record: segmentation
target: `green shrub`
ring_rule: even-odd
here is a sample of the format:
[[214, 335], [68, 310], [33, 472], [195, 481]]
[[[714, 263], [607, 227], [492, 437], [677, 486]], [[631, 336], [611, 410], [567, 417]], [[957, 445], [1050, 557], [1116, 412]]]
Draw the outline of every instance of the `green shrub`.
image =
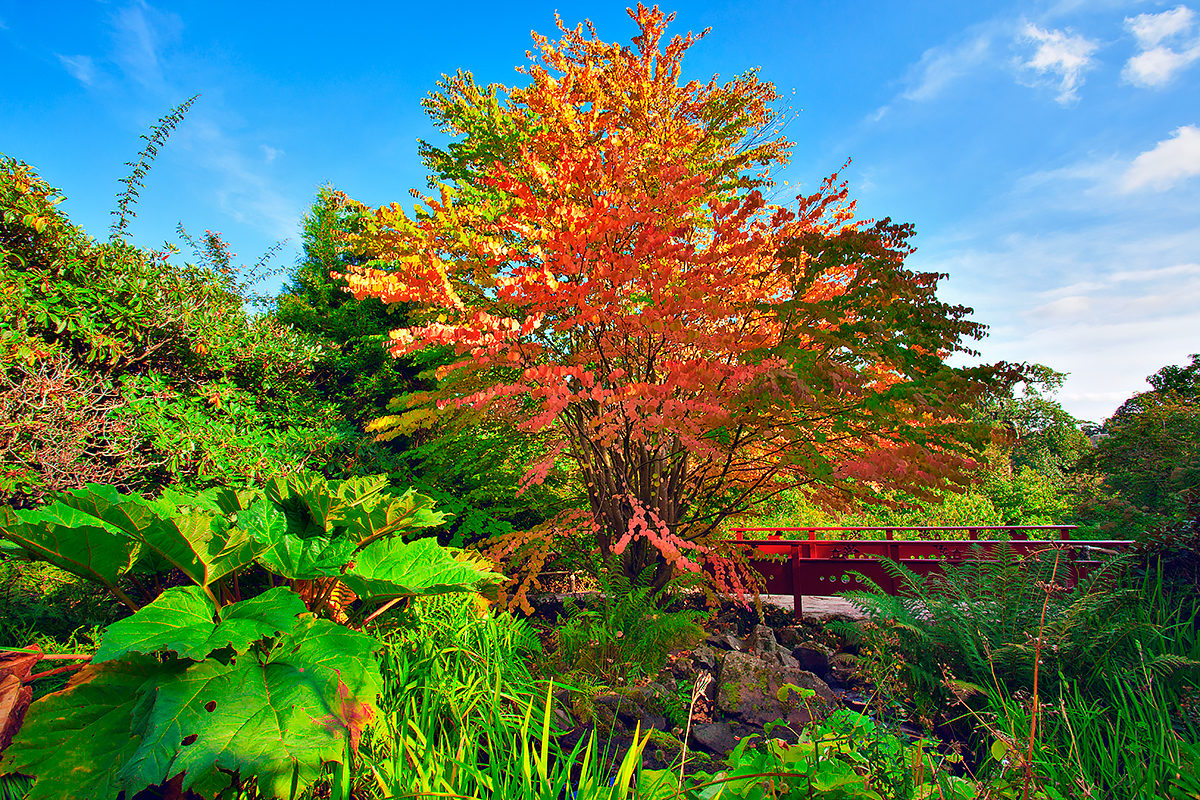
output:
[[666, 611], [649, 587], [635, 586], [616, 572], [607, 574], [600, 572], [599, 579], [601, 592], [594, 604], [575, 603], [570, 610], [568, 619], [559, 630], [557, 661], [564, 669], [602, 680], [620, 682], [636, 676], [654, 675], [663, 667], [667, 655], [673, 650], [692, 647], [704, 637], [704, 629], [698, 624], [705, 615], [695, 611]]
[[1194, 628], [1199, 609], [1195, 600], [1164, 604], [1160, 580], [1149, 579], [1137, 586], [1113, 584], [1125, 561], [1116, 559], [1072, 588], [1065, 588], [1068, 564], [1052, 549], [1021, 557], [1002, 545], [993, 560], [969, 561], [923, 579], [904, 566], [885, 560], [884, 564], [906, 593], [893, 597], [881, 591], [846, 593], [846, 597], [875, 622], [873, 652], [891, 660], [905, 702], [929, 721], [965, 694], [983, 694], [998, 682], [1010, 691], [1034, 689], [1034, 662], [1040, 657], [1040, 691], [1055, 695], [1066, 682], [1102, 696], [1107, 678], [1133, 678], [1143, 666], [1161, 677], [1200, 664], [1200, 635]]

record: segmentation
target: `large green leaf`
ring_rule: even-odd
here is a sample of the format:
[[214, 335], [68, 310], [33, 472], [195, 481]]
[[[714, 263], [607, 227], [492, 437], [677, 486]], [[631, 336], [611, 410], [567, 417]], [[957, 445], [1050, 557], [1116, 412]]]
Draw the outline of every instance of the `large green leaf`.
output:
[[264, 486], [263, 495], [282, 510], [287, 517], [289, 530], [292, 534], [304, 538], [330, 534], [332, 526], [328, 517], [337, 500], [330, 488], [329, 482], [319, 475], [308, 473], [273, 479]]
[[435, 539], [423, 539], [409, 543], [394, 538], [377, 541], [356, 554], [353, 565], [342, 578], [343, 582], [366, 602], [381, 602], [400, 597], [429, 595], [476, 590], [481, 584], [501, 582], [502, 576], [491, 571], [489, 562], [471, 557], [461, 551], [439, 545]]
[[339, 515], [348, 532], [360, 542], [368, 542], [386, 536], [392, 536], [440, 525], [448, 515], [434, 510], [434, 500], [424, 495], [420, 495], [410, 488], [402, 496], [384, 495], [378, 498], [375, 503], [355, 505], [342, 510]]
[[138, 543], [125, 534], [92, 515], [61, 503], [55, 503], [35, 510], [16, 512], [6, 507], [0, 507], [0, 535], [23, 548], [33, 557], [47, 561], [75, 575], [101, 583], [120, 597], [117, 580], [131, 568], [138, 550]]
[[146, 502], [162, 515], [168, 517], [184, 511], [194, 509], [208, 512], [215, 515], [227, 515], [234, 514], [249, 507], [250, 503], [260, 494], [254, 489], [237, 490], [229, 487], [214, 487], [197, 492], [181, 492], [168, 486], [157, 499]]
[[99, 484], [89, 484], [82, 488], [60, 494], [58, 502], [103, 520], [113, 527], [124, 531], [132, 536], [139, 536], [147, 529], [162, 523], [165, 518], [152, 504], [139, 496], [122, 494], [115, 486]]
[[80, 576], [101, 582], [125, 601], [115, 581], [135, 565], [159, 571], [167, 567], [179, 568], [195, 584], [206, 586], [253, 562], [261, 547], [245, 531], [231, 526], [225, 516], [194, 508], [180, 509], [172, 498], [154, 502], [119, 493], [113, 486], [93, 485], [64, 494], [58, 502], [35, 510], [0, 515], [5, 538], [15, 542], [34, 554]]
[[194, 509], [187, 514], [174, 517], [168, 530], [164, 531], [158, 539], [145, 541], [199, 585], [206, 586], [253, 562], [264, 547], [244, 531], [231, 525], [225, 517], [212, 515]]
[[162, 665], [155, 658], [139, 657], [116, 662], [89, 665], [79, 672], [66, 689], [44, 697], [31, 705], [22, 727], [0, 762], [0, 773], [14, 772], [37, 777], [26, 800], [60, 800], [64, 798], [93, 798], [100, 800], [116, 798], [121, 789], [118, 773], [138, 749], [142, 739], [132, 731], [131, 714], [139, 701], [141, 688], [171, 673], [176, 668]]
[[260, 500], [238, 515], [239, 523], [258, 544], [258, 559], [265, 567], [290, 580], [319, 578], [339, 574], [359, 542], [344, 533], [329, 534], [307, 526], [301, 528], [299, 532], [285, 513], [266, 500]]
[[201, 660], [216, 650], [228, 647], [238, 654], [245, 653], [253, 642], [291, 630], [305, 607], [299, 596], [285, 588], [273, 589], [249, 600], [227, 605], [217, 611], [212, 601], [199, 586], [172, 588], [130, 617], [117, 622], [107, 627], [93, 662], [98, 663], [120, 658], [129, 653], [149, 654], [171, 650], [183, 658]]
[[152, 708], [145, 714], [142, 744], [120, 771], [127, 796], [183, 772], [184, 790], [210, 778], [219, 768], [257, 777], [261, 797], [290, 797], [294, 780], [301, 791], [318, 776], [323, 762], [342, 760], [348, 735], [355, 741], [374, 712], [381, 679], [372, 651], [379, 645], [371, 638], [327, 621], [306, 617], [260, 660], [249, 653], [225, 663], [210, 659], [192, 666], [182, 676], [157, 688]]

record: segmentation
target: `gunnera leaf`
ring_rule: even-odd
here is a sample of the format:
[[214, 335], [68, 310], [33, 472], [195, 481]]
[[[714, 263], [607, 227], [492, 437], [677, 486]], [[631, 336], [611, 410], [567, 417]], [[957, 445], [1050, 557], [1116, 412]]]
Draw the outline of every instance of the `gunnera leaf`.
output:
[[427, 496], [418, 494], [411, 488], [398, 497], [387, 493], [371, 499], [376, 501], [348, 507], [340, 512], [340, 519], [350, 534], [360, 543], [368, 542], [386, 536], [397, 536], [442, 524], [448, 515], [434, 510], [434, 500]]
[[294, 523], [293, 515], [289, 515], [264, 499], [256, 502], [246, 511], [238, 514], [238, 522], [259, 545], [258, 560], [268, 569], [290, 580], [308, 580], [337, 575], [358, 545], [358, 540], [340, 532], [328, 533], [323, 529], [311, 525]]
[[77, 576], [100, 583], [111, 589], [116, 587], [118, 578], [129, 570], [137, 554], [138, 542], [97, 517], [61, 503], [54, 503], [34, 510], [17, 512], [6, 507], [0, 508], [0, 535], [19, 546], [35, 559], [44, 560]]
[[129, 653], [151, 654], [173, 650], [180, 658], [202, 660], [216, 650], [228, 647], [238, 654], [246, 652], [253, 642], [293, 630], [305, 606], [300, 597], [285, 587], [270, 590], [257, 597], [222, 607], [219, 612], [201, 587], [173, 587], [133, 615], [108, 626], [92, 663], [100, 663], [120, 658]]
[[184, 674], [157, 689], [152, 708], [144, 716], [143, 738], [137, 751], [125, 764], [120, 773], [127, 796], [184, 772], [183, 790], [208, 780], [219, 770], [236, 772], [243, 778], [256, 777], [261, 797], [291, 797], [294, 778], [301, 792], [319, 775], [323, 763], [342, 761], [348, 736], [354, 742], [374, 713], [382, 678], [372, 652], [379, 646], [372, 638], [327, 621], [305, 616], [293, 632], [282, 636], [266, 655], [244, 654], [225, 664], [211, 659], [190, 666]]
[[353, 565], [342, 578], [343, 582], [362, 599], [371, 602], [382, 602], [399, 597], [432, 595], [455, 592], [475, 591], [482, 583], [499, 583], [504, 578], [491, 570], [489, 562], [474, 559], [461, 551], [439, 545], [435, 539], [423, 539], [408, 543], [393, 538], [377, 541], [355, 555]]
[[66, 689], [46, 696], [31, 705], [20, 730], [0, 761], [0, 773], [13, 772], [37, 778], [25, 800], [60, 800], [64, 798], [116, 798], [123, 787], [117, 774], [141, 745], [141, 739], [132, 729], [131, 714], [144, 693], [143, 687], [169, 676], [178, 667], [161, 664], [156, 658], [139, 656], [120, 661], [85, 666], [72, 680]]

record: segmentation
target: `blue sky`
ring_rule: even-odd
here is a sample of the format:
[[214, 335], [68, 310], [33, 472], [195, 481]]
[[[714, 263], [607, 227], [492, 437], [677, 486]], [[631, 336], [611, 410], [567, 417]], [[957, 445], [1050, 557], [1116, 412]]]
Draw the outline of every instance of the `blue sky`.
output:
[[[862, 215], [914, 222], [918, 233], [912, 267], [949, 273], [942, 296], [972, 306], [991, 334], [979, 347], [987, 360], [1036, 361], [1072, 374], [1059, 398], [1075, 415], [1100, 422], [1159, 368], [1200, 350], [1200, 3], [1108, 2], [689, 2], [663, 6], [677, 12], [675, 32], [713, 28], [685, 62], [690, 77], [731, 76], [757, 65], [796, 113], [787, 131], [797, 148], [782, 179], [808, 189], [852, 158], [847, 176]], [[555, 9], [570, 26], [589, 17], [607, 40], [627, 41], [634, 31], [621, 3], [397, 3], [109, 2], [0, 0], [0, 151], [30, 163], [68, 196], [66, 211], [94, 235], [104, 235], [120, 178], [154, 120], [195, 92], [203, 95], [152, 167], [132, 229], [133, 241], [150, 247], [175, 238], [174, 227], [221, 230], [247, 263], [280, 238], [290, 240], [279, 265], [295, 262], [300, 217], [324, 182], [368, 203], [407, 202], [409, 188], [425, 185], [415, 140], [434, 136], [419, 103], [441, 75], [465, 67], [485, 81], [516, 83], [531, 29], [553, 34]]]

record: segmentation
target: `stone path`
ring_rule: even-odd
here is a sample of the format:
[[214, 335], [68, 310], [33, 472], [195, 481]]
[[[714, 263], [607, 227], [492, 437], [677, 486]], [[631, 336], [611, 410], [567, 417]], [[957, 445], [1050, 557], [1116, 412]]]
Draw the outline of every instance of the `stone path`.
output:
[[[819, 621], [827, 619], [834, 615], [841, 615], [854, 619], [865, 619], [864, 614], [857, 608], [839, 596], [802, 596], [802, 605], [805, 618]], [[794, 609], [794, 598], [790, 595], [763, 595], [763, 601], [790, 611]]]
[[[838, 596], [806, 596], [802, 600], [805, 618], [817, 621], [825, 620], [835, 615], [845, 616], [856, 620], [865, 619], [865, 615], [857, 608]], [[762, 595], [763, 602], [791, 611], [795, 608], [793, 596], [789, 595]], [[550, 598], [560, 602], [570, 599], [581, 599], [598, 594], [594, 592], [577, 592], [575, 593], [547, 593], [531, 598], [535, 601], [541, 597]]]

